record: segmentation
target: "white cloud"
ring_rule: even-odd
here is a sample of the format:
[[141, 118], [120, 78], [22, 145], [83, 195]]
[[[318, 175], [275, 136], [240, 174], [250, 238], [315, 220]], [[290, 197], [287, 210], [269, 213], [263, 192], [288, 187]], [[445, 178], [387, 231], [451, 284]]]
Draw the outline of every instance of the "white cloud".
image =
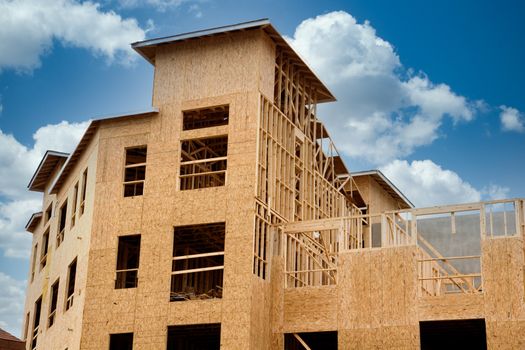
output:
[[137, 57], [130, 48], [130, 43], [144, 39], [146, 31], [140, 27], [136, 20], [132, 18], [124, 19], [113, 11], [101, 11], [99, 4], [88, 1], [84, 2], [79, 2], [75, 0], [0, 0], [0, 22], [2, 26], [0, 33], [0, 69], [14, 69], [28, 72], [40, 66], [41, 56], [51, 51], [55, 40], [66, 46], [70, 46], [87, 49], [95, 55], [104, 57], [110, 62], [118, 61], [123, 64], [128, 64]]
[[500, 115], [501, 127], [503, 131], [525, 132], [525, 121], [523, 116], [516, 108], [508, 107], [503, 105], [499, 107], [501, 110]]
[[430, 160], [413, 161], [410, 163], [405, 160], [395, 160], [380, 168], [380, 169], [414, 204], [417, 207], [422, 207], [447, 204], [472, 202], [476, 202], [482, 200], [482, 193], [460, 177], [456, 172], [444, 169]]
[[170, 8], [176, 8], [182, 5], [184, 3], [192, 0], [117, 0], [121, 7], [128, 8], [134, 8], [146, 6], [150, 6], [156, 8], [158, 11], [163, 12]]
[[26, 281], [17, 280], [0, 271], [0, 327], [6, 330], [16, 336], [20, 336], [21, 332], [20, 332], [23, 319], [25, 291]]
[[60, 151], [69, 152], [73, 150], [87, 126], [89, 122], [75, 123], [62, 122], [58, 124], [41, 127], [33, 134], [34, 143], [33, 147], [29, 148], [21, 144], [11, 135], [4, 134], [0, 129], [0, 249], [5, 256], [12, 257], [28, 257], [31, 237], [25, 231], [25, 225], [31, 214], [41, 209], [41, 195], [27, 191], [26, 186], [39, 163], [46, 150], [50, 149]]
[[482, 195], [488, 200], [497, 200], [509, 198], [509, 196], [510, 188], [507, 187], [494, 184], [490, 184], [490, 185], [484, 187], [481, 191]]
[[369, 22], [359, 23], [348, 13], [340, 11], [326, 14], [303, 21], [296, 29], [293, 37], [287, 39], [312, 67], [334, 92], [339, 102], [320, 106], [321, 115], [341, 151], [349, 156], [363, 159], [374, 164], [383, 164], [394, 159], [408, 155], [418, 147], [430, 144], [440, 136], [440, 128], [444, 119], [449, 117], [455, 122], [472, 120], [480, 106], [479, 102], [472, 102], [453, 92], [447, 84], [434, 84], [425, 74], [412, 75], [402, 64], [392, 45], [378, 36]]

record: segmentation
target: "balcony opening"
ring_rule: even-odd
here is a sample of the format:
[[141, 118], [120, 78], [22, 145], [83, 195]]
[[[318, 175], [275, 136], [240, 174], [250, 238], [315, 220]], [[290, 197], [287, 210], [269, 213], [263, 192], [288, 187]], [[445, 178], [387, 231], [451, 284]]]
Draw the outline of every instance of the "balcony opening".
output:
[[220, 349], [220, 342], [221, 324], [197, 324], [195, 325], [173, 326], [168, 326], [168, 333], [167, 350], [182, 350], [205, 349], [213, 350], [214, 349]]
[[67, 215], [67, 199], [60, 208], [59, 217], [59, 222], [58, 233], [56, 239], [56, 247], [58, 248], [63, 241], [64, 239]]
[[48, 328], [52, 326], [55, 322], [57, 306], [58, 296], [59, 282], [58, 278], [57, 281], [52, 285], [51, 289], [50, 304], [49, 309], [48, 324]]
[[215, 223], [211, 224], [207, 224], [175, 227], [174, 232], [173, 253], [172, 268], [170, 301], [198, 300], [216, 298], [222, 298], [223, 275], [224, 265], [224, 251], [225, 223]]
[[141, 235], [131, 235], [129, 236], [123, 236], [119, 237], [118, 247], [115, 289], [136, 288], [138, 284], [138, 275], [140, 252]]
[[35, 349], [37, 346], [37, 341], [39, 330], [40, 319], [41, 315], [42, 297], [41, 297], [35, 302], [34, 313], [33, 328], [31, 344], [31, 349]]
[[132, 350], [133, 348], [133, 333], [122, 333], [118, 334], [110, 334], [110, 345], [109, 349], [112, 350]]
[[470, 319], [468, 320], [456, 320], [434, 321], [428, 321], [420, 322], [420, 334], [421, 350], [452, 349], [478, 349], [480, 350], [487, 349], [486, 336], [486, 328], [484, 319]]
[[49, 242], [49, 229], [43, 234], [41, 251], [40, 260], [40, 270], [41, 270], [45, 267], [47, 262], [47, 258]]
[[221, 186], [225, 185], [227, 165], [227, 148], [228, 140], [227, 136], [214, 137], [199, 139], [194, 139], [181, 141], [180, 190], [188, 190], [212, 187]]
[[50, 203], [45, 212], [44, 219], [44, 224], [47, 224], [52, 217], [52, 215], [53, 203]]
[[147, 146], [142, 146], [140, 147], [135, 147], [126, 149], [126, 156], [124, 174], [124, 197], [140, 196], [143, 195], [146, 170], [147, 152]]
[[338, 350], [338, 339], [336, 331], [327, 331], [325, 332], [316, 332], [294, 333], [289, 333], [285, 334], [285, 338], [284, 347], [285, 350], [303, 350], [307, 349], [316, 350]]
[[70, 309], [73, 305], [74, 294], [75, 286], [76, 275], [77, 259], [75, 258], [73, 262], [69, 265], [68, 272], [68, 280], [66, 292], [66, 298], [65, 309], [66, 311]]
[[88, 169], [86, 168], [82, 176], [82, 186], [80, 200], [80, 208], [79, 217], [82, 216], [85, 210], [85, 203], [87, 187], [87, 179]]
[[183, 130], [189, 130], [226, 125], [227, 125], [229, 120], [229, 105], [224, 105], [222, 106], [218, 106], [199, 109], [186, 111], [183, 112]]

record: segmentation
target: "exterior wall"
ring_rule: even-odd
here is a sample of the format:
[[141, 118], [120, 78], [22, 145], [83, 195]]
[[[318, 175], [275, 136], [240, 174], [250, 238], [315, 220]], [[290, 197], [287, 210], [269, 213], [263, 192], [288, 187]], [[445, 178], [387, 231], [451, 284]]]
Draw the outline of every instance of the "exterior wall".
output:
[[380, 213], [386, 211], [394, 210], [398, 210], [399, 208], [397, 201], [390, 195], [369, 175], [359, 176], [354, 178], [360, 192], [363, 197], [364, 201], [368, 204], [369, 208], [369, 213], [374, 214]]
[[[105, 123], [100, 129], [99, 165], [97, 175], [97, 193], [87, 290], [89, 302], [84, 310], [84, 327], [81, 349], [106, 349], [109, 345], [109, 333], [134, 332], [134, 349], [166, 349], [167, 326], [200, 323], [221, 323], [221, 343], [224, 348], [237, 348], [252, 344], [252, 348], [266, 349], [269, 337], [269, 282], [261, 280], [252, 275], [253, 251], [255, 174], [256, 168], [256, 132], [260, 90], [273, 93], [273, 81], [258, 78], [264, 68], [266, 76], [273, 73], [273, 64], [268, 66], [269, 56], [273, 61], [274, 49], [262, 32], [246, 32], [224, 37], [193, 41], [159, 49], [156, 62], [154, 104], [161, 110], [158, 116], [140, 121]], [[173, 236], [173, 226], [226, 221], [223, 299], [176, 302], [169, 302]], [[180, 139], [228, 134], [228, 165], [225, 186], [183, 191], [178, 190], [178, 175], [180, 163]], [[141, 233], [141, 245], [138, 288], [114, 290], [118, 236]], [[147, 169], [143, 196], [123, 198], [122, 191], [124, 148], [147, 144]], [[182, 110], [229, 104], [229, 125], [182, 132]]]
[[[95, 137], [82, 155], [77, 164], [72, 170], [71, 175], [56, 195], [48, 194], [51, 181], [45, 189], [43, 201], [44, 212], [50, 203], [54, 201], [54, 209], [52, 218], [47, 225], [41, 221], [33, 236], [32, 248], [38, 241], [37, 266], [35, 270], [35, 278], [33, 283], [29, 274], [24, 315], [30, 314], [26, 346], [30, 349], [31, 343], [31, 332], [34, 319], [34, 303], [42, 295], [40, 327], [37, 344], [39, 349], [79, 349], [82, 326], [82, 315], [86, 295], [85, 290], [88, 265], [88, 255], [93, 212], [93, 205], [95, 197], [95, 178], [97, 158], [98, 141]], [[88, 167], [87, 189], [84, 214], [80, 217], [77, 204], [76, 225], [71, 229], [71, 205], [75, 183], [81, 179], [83, 172]], [[69, 264], [77, 257], [77, 268], [74, 299], [73, 305], [69, 310], [65, 311], [67, 277]], [[64, 239], [57, 250], [56, 243], [56, 235], [58, 231], [58, 210], [67, 197], [68, 207]], [[59, 278], [59, 286], [57, 308], [54, 326], [47, 328], [50, 303], [50, 289], [52, 285]], [[47, 263], [44, 269], [39, 270], [40, 254], [43, 234], [49, 225], [50, 230]], [[60, 168], [57, 168], [51, 179], [55, 176]]]

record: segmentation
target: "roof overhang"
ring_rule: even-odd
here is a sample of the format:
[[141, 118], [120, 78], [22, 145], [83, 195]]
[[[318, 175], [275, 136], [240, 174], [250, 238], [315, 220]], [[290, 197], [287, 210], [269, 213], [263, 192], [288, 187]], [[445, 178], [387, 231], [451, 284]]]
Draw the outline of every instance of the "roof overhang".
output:
[[407, 209], [414, 208], [413, 203], [392, 183], [381, 171], [377, 170], [369, 170], [367, 171], [353, 172], [352, 175], [355, 179], [356, 178], [364, 176], [369, 176], [373, 178], [382, 188], [400, 203], [404, 206], [400, 209]]
[[67, 153], [60, 152], [48, 150], [45, 154], [27, 186], [30, 191], [41, 192], [45, 191], [45, 187], [49, 181], [49, 178], [57, 165], [60, 161], [64, 161], [68, 158], [69, 154]]
[[156, 50], [159, 46], [178, 43], [191, 40], [195, 40], [210, 37], [229, 34], [236, 32], [261, 29], [266, 33], [280, 49], [286, 52], [303, 73], [306, 80], [310, 82], [317, 90], [318, 94], [317, 102], [330, 102], [336, 100], [334, 96], [302, 58], [293, 49], [280, 33], [274, 28], [268, 19], [261, 19], [248, 22], [196, 31], [166, 37], [151, 39], [131, 44], [132, 48], [153, 65], [155, 65]]
[[145, 117], [149, 117], [158, 114], [158, 109], [152, 107], [152, 109], [131, 114], [116, 115], [93, 120], [89, 125], [76, 148], [63, 165], [58, 175], [55, 179], [50, 188], [49, 193], [58, 193], [58, 192], [72, 170], [77, 163], [81, 155], [88, 146], [94, 136], [99, 125], [104, 122], [116, 121], [120, 121]]
[[33, 213], [26, 225], [25, 228], [26, 231], [33, 233], [38, 225], [42, 218], [43, 214], [42, 212], [36, 212], [38, 213]]

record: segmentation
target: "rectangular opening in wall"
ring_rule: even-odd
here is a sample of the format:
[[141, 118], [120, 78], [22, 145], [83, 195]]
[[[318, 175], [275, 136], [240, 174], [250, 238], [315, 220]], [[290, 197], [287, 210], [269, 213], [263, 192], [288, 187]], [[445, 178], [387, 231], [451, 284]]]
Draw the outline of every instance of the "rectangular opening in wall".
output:
[[75, 258], [73, 262], [69, 265], [68, 270], [68, 280], [66, 292], [66, 300], [65, 307], [66, 311], [73, 306], [74, 293], [75, 287], [76, 271], [77, 263], [77, 259]]
[[34, 280], [36, 266], [37, 262], [38, 244], [35, 244], [34, 248], [33, 249], [33, 254], [31, 268], [31, 282], [35, 281]]
[[82, 187], [81, 191], [80, 200], [79, 216], [82, 216], [85, 210], [85, 204], [87, 185], [87, 179], [88, 169], [86, 168], [82, 176]]
[[60, 208], [59, 217], [59, 221], [58, 232], [56, 240], [56, 247], [58, 248], [64, 239], [65, 229], [66, 225], [67, 211], [67, 199]]
[[76, 222], [76, 215], [77, 203], [79, 187], [79, 183], [77, 182], [74, 187], [73, 192], [72, 204], [71, 213], [71, 228], [73, 228]]
[[182, 350], [205, 349], [211, 350], [216, 349], [220, 349], [220, 343], [221, 325], [219, 324], [201, 324], [177, 326], [169, 326], [168, 331], [167, 350]]
[[52, 217], [52, 215], [53, 203], [50, 203], [47, 208], [45, 212], [44, 219], [44, 224], [48, 223], [49, 221]]
[[269, 214], [267, 208], [257, 202], [256, 205], [255, 228], [254, 237], [254, 252], [253, 273], [265, 280], [268, 273], [269, 250], [270, 240], [270, 229]]
[[110, 350], [132, 350], [133, 348], [133, 333], [121, 333], [117, 334], [110, 334]]
[[33, 328], [31, 344], [31, 349], [35, 349], [37, 345], [37, 341], [39, 330], [40, 319], [41, 315], [42, 297], [41, 297], [35, 302], [34, 313]]
[[25, 319], [24, 328], [23, 336], [22, 340], [26, 341], [27, 342], [28, 331], [29, 327], [30, 314], [29, 311], [26, 315]]
[[228, 136], [214, 137], [181, 141], [180, 190], [188, 190], [220, 186], [225, 184], [227, 165], [227, 152]]
[[222, 298], [223, 275], [224, 265], [224, 251], [225, 223], [214, 223], [212, 224], [207, 224], [175, 227], [174, 232], [173, 253], [170, 301], [197, 300], [215, 298]]
[[118, 246], [117, 263], [116, 272], [115, 289], [136, 288], [138, 283], [138, 275], [140, 252], [141, 235], [130, 235], [128, 236], [119, 236]]
[[41, 254], [40, 257], [40, 270], [41, 270], [45, 267], [47, 262], [47, 258], [49, 242], [49, 229], [48, 229], [44, 232], [42, 240]]
[[477, 349], [482, 350], [487, 349], [486, 334], [486, 327], [484, 319], [468, 319], [466, 320], [454, 320], [432, 321], [426, 321], [420, 322], [420, 334], [421, 350], [452, 349]]
[[53, 284], [51, 288], [49, 309], [48, 324], [48, 328], [52, 326], [55, 322], [55, 318], [56, 314], [58, 297], [59, 282], [58, 278], [57, 281]]
[[218, 106], [199, 109], [186, 111], [183, 111], [183, 130], [189, 130], [210, 127], [220, 126], [228, 124], [229, 116], [229, 105], [224, 105], [222, 106]]
[[124, 175], [124, 197], [139, 196], [143, 195], [146, 170], [147, 154], [147, 146], [141, 146], [126, 149], [126, 155]]
[[338, 350], [338, 340], [337, 331], [328, 331], [324, 332], [315, 332], [293, 333], [285, 333], [284, 350], [299, 350], [310, 349], [315, 350], [319, 349], [326, 350]]

